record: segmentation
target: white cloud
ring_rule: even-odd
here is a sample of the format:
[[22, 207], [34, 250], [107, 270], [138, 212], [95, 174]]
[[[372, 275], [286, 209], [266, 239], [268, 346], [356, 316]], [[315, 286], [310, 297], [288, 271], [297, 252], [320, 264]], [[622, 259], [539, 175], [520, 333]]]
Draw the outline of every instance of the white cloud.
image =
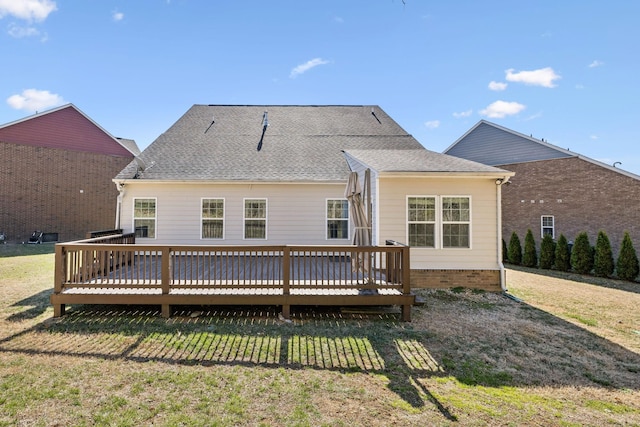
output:
[[290, 78], [294, 78], [300, 75], [313, 68], [322, 65], [330, 63], [328, 60], [324, 60], [321, 58], [315, 58], [310, 60], [303, 64], [301, 64], [292, 69], [290, 74]]
[[333, 22], [338, 24], [342, 24], [344, 23], [344, 19], [342, 17], [336, 16], [333, 18]]
[[582, 84], [576, 84], [575, 87], [577, 90], [581, 90], [585, 89], [585, 86]]
[[440, 121], [438, 120], [431, 120], [433, 121], [428, 121], [423, 124], [429, 129], [435, 129], [439, 127], [440, 125]]
[[8, 34], [15, 38], [31, 37], [40, 36], [40, 31], [33, 27], [26, 27], [20, 26], [14, 23], [9, 24]]
[[527, 85], [541, 86], [550, 88], [555, 87], [554, 81], [561, 78], [551, 67], [546, 67], [538, 70], [514, 72], [513, 68], [505, 71], [507, 81], [523, 83]]
[[526, 106], [522, 104], [515, 102], [511, 102], [503, 101], [499, 100], [494, 102], [488, 106], [483, 110], [480, 111], [480, 114], [486, 116], [490, 118], [504, 118], [504, 117], [517, 114], [526, 108]]
[[456, 118], [463, 118], [468, 117], [472, 115], [473, 110], [469, 110], [461, 112], [454, 112], [453, 115]]
[[10, 15], [23, 20], [32, 21], [42, 21], [46, 19], [48, 15], [57, 9], [56, 1], [46, 0], [0, 0], [0, 19], [6, 15]]
[[604, 62], [597, 60], [595, 60], [591, 63], [590, 63], [588, 67], [590, 68], [594, 68], [599, 67], [604, 65]]
[[590, 139], [595, 140], [599, 139], [598, 135], [592, 134], [591, 136], [590, 134]]
[[508, 86], [507, 83], [501, 82], [491, 81], [488, 86], [489, 89], [495, 91], [504, 91], [507, 87]]
[[46, 90], [26, 89], [20, 94], [16, 94], [9, 97], [6, 102], [10, 106], [15, 109], [33, 112], [39, 111], [51, 107], [63, 104], [66, 101], [59, 95], [53, 94]]
[[112, 19], [116, 22], [121, 21], [124, 19], [124, 13], [120, 12], [114, 11], [112, 15]]

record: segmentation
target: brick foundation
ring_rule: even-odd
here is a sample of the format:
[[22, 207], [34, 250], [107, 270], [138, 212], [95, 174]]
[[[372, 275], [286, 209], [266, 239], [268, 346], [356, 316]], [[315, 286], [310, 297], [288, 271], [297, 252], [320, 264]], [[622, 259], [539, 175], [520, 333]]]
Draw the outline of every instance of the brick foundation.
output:
[[479, 289], [492, 292], [497, 292], [501, 291], [499, 270], [419, 270], [411, 269], [411, 284], [412, 288], [423, 289], [439, 289], [461, 287], [473, 289]]

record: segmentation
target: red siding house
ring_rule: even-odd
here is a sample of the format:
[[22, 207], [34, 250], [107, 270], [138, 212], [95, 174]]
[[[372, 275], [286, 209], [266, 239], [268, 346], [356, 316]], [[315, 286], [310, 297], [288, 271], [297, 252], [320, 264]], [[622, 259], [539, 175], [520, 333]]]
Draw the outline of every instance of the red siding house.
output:
[[134, 141], [115, 138], [71, 103], [60, 107], [0, 126], [0, 157], [2, 164], [0, 171], [0, 233], [4, 233], [8, 242], [26, 242], [35, 230], [43, 231], [51, 238], [63, 241], [82, 238], [90, 231], [114, 228], [117, 191], [113, 187], [112, 178], [133, 159], [139, 151]]

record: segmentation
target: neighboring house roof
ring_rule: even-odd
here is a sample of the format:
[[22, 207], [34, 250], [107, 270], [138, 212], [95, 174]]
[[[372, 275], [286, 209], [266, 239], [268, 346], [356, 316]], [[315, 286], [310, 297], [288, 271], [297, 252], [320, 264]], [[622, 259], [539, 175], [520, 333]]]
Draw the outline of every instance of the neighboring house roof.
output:
[[86, 152], [127, 157], [139, 153], [139, 149], [133, 140], [129, 140], [125, 143], [113, 136], [72, 104], [67, 104], [62, 106], [15, 121], [0, 126], [0, 142]]
[[394, 172], [403, 173], [418, 172], [422, 173], [431, 172], [438, 174], [459, 174], [502, 176], [510, 176], [514, 174], [505, 170], [464, 159], [427, 150], [422, 148], [421, 150], [345, 150], [346, 154], [356, 159], [367, 166], [379, 172]]
[[[302, 181], [317, 182], [346, 181], [350, 171], [342, 150], [420, 150], [429, 154], [420, 143], [403, 129], [378, 106], [348, 106], [194, 105], [172, 126], [139, 155], [140, 162], [133, 162], [117, 175], [116, 180], [131, 179], [137, 175], [139, 180], [198, 181], [240, 181], [273, 182]], [[268, 125], [263, 135], [265, 111], [267, 113]]]
[[141, 151], [134, 140], [117, 137], [116, 139], [120, 142], [121, 146], [122, 145], [135, 156], [138, 156], [141, 152]]
[[575, 152], [556, 146], [545, 141], [531, 137], [487, 121], [481, 120], [461, 137], [446, 149], [442, 153], [494, 166], [497, 166], [546, 160], [576, 157], [599, 166], [639, 180], [640, 176], [593, 159]]

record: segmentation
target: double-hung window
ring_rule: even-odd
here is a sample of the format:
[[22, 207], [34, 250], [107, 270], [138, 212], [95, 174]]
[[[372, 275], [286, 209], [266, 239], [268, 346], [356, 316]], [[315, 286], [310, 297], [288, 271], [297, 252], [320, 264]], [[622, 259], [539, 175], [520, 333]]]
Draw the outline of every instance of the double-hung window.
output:
[[408, 199], [408, 240], [409, 246], [420, 247], [435, 248], [436, 209], [436, 198], [431, 196], [410, 196]]
[[224, 199], [220, 198], [202, 198], [201, 223], [202, 228], [201, 235], [203, 239], [224, 239]]
[[548, 216], [544, 215], [542, 216], [541, 217], [541, 236], [543, 239], [546, 234], [550, 235], [552, 238], [556, 238], [555, 237], [554, 216]]
[[327, 239], [349, 239], [349, 208], [348, 201], [344, 199], [328, 199], [326, 204], [327, 208], [326, 220], [327, 226]]
[[244, 239], [266, 239], [267, 233], [267, 199], [244, 199]]
[[442, 248], [470, 248], [470, 197], [448, 197], [442, 197]]
[[409, 245], [413, 247], [432, 248], [471, 248], [471, 222], [470, 197], [466, 196], [408, 196], [407, 201], [407, 240]]
[[133, 211], [134, 228], [136, 237], [145, 238], [156, 238], [156, 228], [157, 200], [154, 198], [134, 198], [134, 213]]

